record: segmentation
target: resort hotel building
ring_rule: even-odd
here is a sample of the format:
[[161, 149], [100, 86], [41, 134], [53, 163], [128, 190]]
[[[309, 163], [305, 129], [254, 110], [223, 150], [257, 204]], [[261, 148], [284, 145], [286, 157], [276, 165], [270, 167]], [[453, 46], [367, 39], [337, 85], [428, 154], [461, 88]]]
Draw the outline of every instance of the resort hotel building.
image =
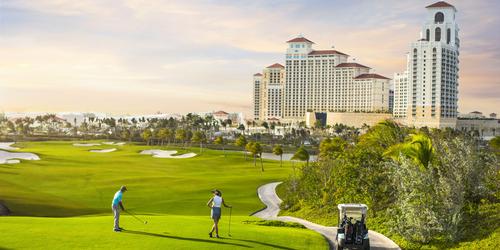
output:
[[292, 123], [304, 121], [307, 112], [321, 113], [334, 112], [389, 112], [389, 83], [390, 79], [378, 74], [371, 73], [369, 67], [355, 62], [349, 62], [347, 54], [334, 50], [313, 50], [313, 42], [304, 37], [300, 36], [287, 41], [286, 62], [284, 66], [277, 63], [265, 68], [262, 72], [254, 75], [254, 119], [264, 121], [272, 119], [278, 119], [285, 123]]
[[369, 67], [348, 59], [348, 55], [336, 50], [314, 50], [312, 41], [302, 36], [287, 41], [287, 46], [284, 66], [276, 63], [266, 68], [260, 73], [254, 74], [254, 119], [264, 121], [279, 119], [282, 123], [294, 123], [305, 121], [310, 125], [318, 119], [325, 123], [359, 124], [364, 121], [374, 122], [378, 119], [393, 118], [397, 121], [409, 126], [442, 128], [449, 127], [455, 128], [457, 119], [459, 55], [460, 40], [458, 35], [459, 29], [455, 19], [457, 8], [442, 1], [427, 6], [427, 18], [422, 27], [420, 39], [411, 43], [406, 59], [406, 68], [403, 72], [394, 74], [392, 89], [390, 89], [390, 79], [382, 75], [371, 73]]

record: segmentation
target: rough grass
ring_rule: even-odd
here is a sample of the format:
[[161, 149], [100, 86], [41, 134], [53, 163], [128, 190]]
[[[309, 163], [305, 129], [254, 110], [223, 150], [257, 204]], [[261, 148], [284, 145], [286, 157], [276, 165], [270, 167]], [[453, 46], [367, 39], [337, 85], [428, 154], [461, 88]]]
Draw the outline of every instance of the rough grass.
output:
[[267, 221], [265, 220], [257, 220], [259, 221], [251, 220], [246, 220], [248, 221], [243, 221], [243, 223], [248, 224], [252, 224], [262, 226], [282, 227], [301, 228], [305, 229], [306, 228], [304, 225], [297, 223], [291, 222], [287, 222], [272, 220]]
[[[242, 153], [226, 151], [226, 157], [221, 151], [205, 150], [202, 155], [185, 159], [154, 158], [150, 155], [140, 155], [140, 151], [147, 149], [177, 150], [181, 153], [193, 152], [200, 153], [197, 147], [184, 149], [154, 146], [126, 145], [103, 145], [98, 148], [118, 148], [114, 153], [90, 153], [88, 147], [74, 147], [72, 142], [29, 142], [16, 144], [22, 151], [36, 153], [41, 157], [41, 161], [24, 161], [20, 164], [0, 165], [0, 196], [2, 201], [12, 212], [13, 217], [0, 217], [0, 246], [10, 248], [43, 248], [58, 249], [81, 248], [150, 248], [166, 247], [198, 249], [213, 248], [281, 248], [326, 248], [327, 244], [319, 234], [304, 229], [277, 227], [264, 227], [240, 222], [251, 219], [248, 215], [263, 207], [255, 191], [262, 184], [285, 179], [291, 170], [289, 163], [280, 167], [278, 161], [264, 160], [265, 173], [260, 171], [260, 166], [254, 168], [252, 160], [244, 161]], [[233, 205], [234, 235], [233, 244], [206, 242], [211, 224], [206, 203], [211, 196], [210, 190], [220, 188], [227, 203]], [[142, 215], [154, 215], [150, 226], [138, 225], [125, 215], [122, 225], [138, 233], [115, 234], [111, 232], [112, 221], [110, 205], [113, 195], [121, 185], [127, 185], [129, 191], [124, 194], [124, 206]], [[226, 228], [227, 218], [222, 218], [221, 228]], [[56, 218], [42, 218], [38, 217], [60, 217]], [[222, 242], [231, 241], [223, 238]]]

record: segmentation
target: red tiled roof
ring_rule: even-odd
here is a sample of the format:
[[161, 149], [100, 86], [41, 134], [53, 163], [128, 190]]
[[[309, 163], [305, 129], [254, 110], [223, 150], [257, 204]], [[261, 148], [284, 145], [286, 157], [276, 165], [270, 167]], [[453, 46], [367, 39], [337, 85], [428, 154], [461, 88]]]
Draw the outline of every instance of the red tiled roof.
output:
[[296, 38], [292, 39], [288, 41], [287, 42], [287, 43], [296, 42], [302, 42], [315, 43], [303, 37], [298, 37]]
[[276, 63], [274, 64], [267, 67], [268, 68], [284, 68], [284, 66], [278, 63]]
[[215, 115], [228, 115], [228, 113], [223, 111], [218, 111], [213, 113]]
[[54, 119], [60, 121], [66, 121], [66, 119], [62, 118], [56, 116]]
[[370, 69], [371, 68], [357, 63], [342, 63], [340, 64], [339, 64], [335, 67], [359, 67], [366, 68]]
[[437, 2], [428, 6], [425, 7], [427, 8], [435, 8], [450, 7], [455, 8], [454, 6], [444, 1], [441, 1]]
[[262, 74], [261, 73], [257, 73], [252, 76], [262, 76]]
[[348, 56], [347, 54], [334, 50], [313, 50], [313, 51], [308, 54], [311, 55], [323, 55], [334, 54], [338, 54]]
[[370, 73], [372, 74], [363, 74], [359, 75], [353, 79], [374, 79], [372, 78], [381, 79], [387, 79], [387, 80], [391, 79], [378, 74]]

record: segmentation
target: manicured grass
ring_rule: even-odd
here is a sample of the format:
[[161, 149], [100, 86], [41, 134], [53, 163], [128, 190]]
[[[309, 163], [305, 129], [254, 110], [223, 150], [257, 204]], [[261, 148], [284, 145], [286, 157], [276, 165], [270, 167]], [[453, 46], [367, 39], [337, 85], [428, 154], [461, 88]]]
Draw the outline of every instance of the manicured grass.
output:
[[206, 216], [191, 216], [168, 215], [164, 216], [150, 216], [146, 217], [149, 223], [145, 225], [137, 222], [130, 216], [123, 216], [121, 225], [127, 229], [123, 232], [119, 233], [112, 232], [112, 220], [111, 216], [52, 218], [17, 217], [6, 217], [0, 219], [0, 229], [2, 230], [0, 246], [9, 249], [112, 249], [242, 249], [248, 248], [265, 249], [327, 249], [327, 244], [318, 234], [306, 229], [286, 227], [273, 227], [248, 224], [241, 222], [252, 218], [244, 216], [232, 217], [231, 237], [228, 236], [226, 223], [220, 233], [221, 239], [209, 238], [207, 234], [210, 226], [210, 218]]
[[[128, 145], [120, 146], [106, 145], [91, 147], [74, 147], [72, 142], [27, 142], [17, 144], [23, 151], [36, 153], [41, 157], [41, 161], [27, 161], [14, 165], [0, 165], [0, 201], [12, 210], [14, 217], [0, 217], [0, 247], [17, 248], [35, 248], [36, 244], [53, 248], [109, 248], [109, 246], [155, 248], [159, 246], [194, 249], [247, 247], [234, 244], [248, 245], [254, 248], [269, 248], [273, 244], [297, 249], [304, 248], [299, 246], [327, 248], [327, 244], [320, 235], [303, 229], [263, 226], [241, 223], [251, 213], [263, 207], [256, 193], [257, 187], [268, 182], [284, 180], [291, 170], [290, 165], [279, 166], [279, 161], [264, 160], [265, 173], [260, 171], [260, 166], [254, 167], [251, 160], [244, 161], [242, 153], [226, 152], [226, 158], [222, 152], [206, 149], [202, 155], [186, 159], [166, 159], [154, 158], [150, 155], [139, 155], [140, 151], [147, 149], [177, 149], [156, 146]], [[205, 242], [210, 225], [209, 212], [205, 202], [211, 197], [210, 190], [215, 188], [222, 190], [225, 200], [234, 207], [232, 212], [235, 217], [234, 234], [240, 241], [223, 239], [222, 243], [231, 241], [234, 245]], [[116, 235], [111, 232], [112, 219], [110, 205], [113, 195], [121, 185], [127, 185], [129, 191], [124, 194], [124, 206], [138, 214], [152, 214], [152, 225], [145, 226], [127, 222], [127, 216], [123, 221], [125, 226], [135, 231], [142, 231], [146, 233]], [[90, 153], [89, 149], [118, 148], [114, 153]], [[180, 152], [199, 152], [199, 148], [191, 148]], [[34, 218], [30, 216], [57, 217], [70, 217], [66, 218]], [[222, 220], [222, 228], [227, 227], [227, 221]], [[169, 237], [160, 236], [167, 232]]]

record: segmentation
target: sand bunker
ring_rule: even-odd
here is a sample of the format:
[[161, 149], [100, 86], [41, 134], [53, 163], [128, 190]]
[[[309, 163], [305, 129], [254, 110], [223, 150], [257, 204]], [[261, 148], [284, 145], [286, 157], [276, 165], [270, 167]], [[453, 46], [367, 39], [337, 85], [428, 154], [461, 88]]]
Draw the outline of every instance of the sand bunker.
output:
[[16, 143], [14, 142], [0, 142], [0, 149], [7, 150], [18, 150], [19, 148], [12, 147], [10, 146]]
[[125, 142], [103, 142], [103, 144], [109, 145], [113, 145], [120, 146], [125, 145]]
[[140, 153], [140, 154], [144, 154], [151, 155], [156, 158], [174, 158], [178, 159], [187, 158], [191, 158], [195, 156], [197, 155], [194, 153], [188, 153], [180, 155], [173, 155], [177, 153], [177, 151], [173, 150], [145, 150]]
[[40, 160], [40, 159], [36, 154], [30, 153], [13, 153], [1, 150], [0, 151], [0, 164], [13, 164], [20, 163], [19, 159], [28, 160]]
[[82, 147], [89, 147], [102, 145], [98, 143], [76, 143], [74, 144], [73, 145], [73, 146]]
[[114, 145], [121, 146], [127, 144], [124, 142], [103, 142], [103, 144], [110, 145]]
[[118, 150], [115, 148], [110, 148], [112, 149], [107, 149], [93, 150], [89, 150], [90, 152], [101, 153], [107, 153], [112, 152]]

